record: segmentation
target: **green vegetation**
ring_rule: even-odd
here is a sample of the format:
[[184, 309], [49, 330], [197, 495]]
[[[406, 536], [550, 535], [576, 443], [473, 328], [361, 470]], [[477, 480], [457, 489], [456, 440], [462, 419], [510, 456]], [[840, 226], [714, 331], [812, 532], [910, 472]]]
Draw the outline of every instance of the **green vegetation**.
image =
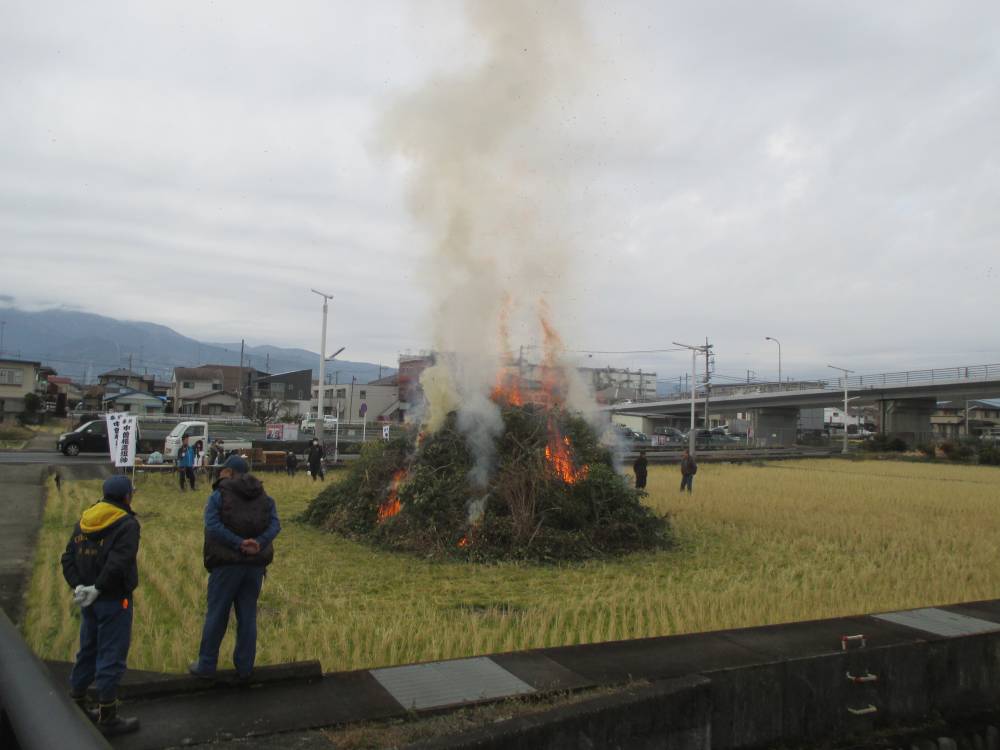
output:
[[667, 520], [641, 503], [642, 496], [613, 471], [611, 453], [599, 443], [595, 432], [583, 419], [558, 410], [543, 410], [530, 406], [509, 406], [503, 409], [504, 432], [497, 444], [496, 464], [484, 490], [469, 479], [476, 463], [453, 413], [441, 429], [423, 437], [415, 447], [410, 437], [368, 444], [343, 481], [324, 491], [311, 505], [304, 517], [312, 523], [355, 539], [369, 541], [382, 548], [427, 556], [460, 558], [483, 562], [526, 560], [541, 562], [594, 559], [598, 557], [669, 548], [671, 540]]
[[[1000, 470], [987, 466], [891, 461], [784, 461], [762, 466], [702, 464], [691, 496], [679, 493], [677, 467], [650, 467], [648, 504], [658, 513], [669, 513], [677, 543], [673, 549], [575, 564], [539, 565], [522, 563], [478, 564], [454, 560], [432, 560], [377, 549], [290, 519], [303, 513], [319, 487], [306, 477], [263, 476], [267, 489], [276, 499], [285, 524], [260, 602], [260, 663], [317, 658], [331, 671], [545, 646], [708, 630], [1000, 597], [1000, 558], [996, 555], [995, 522], [1000, 501]], [[178, 493], [174, 476], [140, 477], [135, 505], [143, 524], [134, 639], [130, 667], [181, 672], [195, 655], [203, 618], [206, 574], [201, 564], [202, 512], [207, 493]], [[34, 650], [45, 658], [72, 659], [76, 648], [78, 618], [59, 570], [59, 557], [80, 510], [98, 498], [99, 482], [67, 482], [61, 494], [51, 485], [23, 629]]]

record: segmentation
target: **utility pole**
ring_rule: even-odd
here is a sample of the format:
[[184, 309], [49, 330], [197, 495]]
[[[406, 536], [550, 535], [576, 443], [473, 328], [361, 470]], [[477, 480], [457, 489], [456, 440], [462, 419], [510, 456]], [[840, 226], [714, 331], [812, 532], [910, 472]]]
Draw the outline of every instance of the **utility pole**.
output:
[[693, 346], [677, 342], [673, 342], [674, 345], [689, 349], [692, 353], [691, 392], [690, 427], [688, 435], [688, 448], [690, 455], [694, 456], [695, 452], [695, 440], [696, 436], [695, 425], [695, 407], [697, 372], [697, 356], [699, 352], [705, 351], [709, 348], [707, 342], [705, 347], [699, 346]]
[[848, 454], [848, 433], [847, 429], [848, 403], [848, 374], [855, 371], [827, 364], [828, 368], [839, 370], [843, 373], [844, 395], [843, 424], [844, 429], [842, 454]]
[[245, 339], [241, 339], [240, 366], [238, 399], [239, 397], [241, 415], [245, 416], [244, 380], [244, 361]]
[[269, 358], [269, 353], [267, 353], [266, 356], [265, 372], [266, 372], [270, 373]]
[[710, 384], [710, 368], [709, 361], [710, 351], [712, 347], [709, 343], [708, 337], [706, 337], [706, 342], [703, 350], [705, 357], [705, 400], [704, 423], [705, 429], [711, 429], [709, 419]]
[[131, 373], [133, 366], [133, 354], [129, 352], [128, 359], [128, 369]]
[[4, 334], [6, 325], [6, 321], [0, 321], [0, 356], [2, 356], [3, 352]]
[[351, 389], [349, 402], [348, 417], [348, 422], [349, 426], [353, 419], [353, 400], [356, 380], [356, 376], [352, 376], [351, 385]]
[[321, 342], [321, 349], [319, 369], [319, 378], [318, 399], [317, 418], [315, 424], [315, 436], [322, 447], [322, 442], [324, 422], [324, 396], [325, 386], [324, 373], [326, 356], [328, 301], [334, 297], [311, 288], [311, 292], [323, 297], [323, 311]]

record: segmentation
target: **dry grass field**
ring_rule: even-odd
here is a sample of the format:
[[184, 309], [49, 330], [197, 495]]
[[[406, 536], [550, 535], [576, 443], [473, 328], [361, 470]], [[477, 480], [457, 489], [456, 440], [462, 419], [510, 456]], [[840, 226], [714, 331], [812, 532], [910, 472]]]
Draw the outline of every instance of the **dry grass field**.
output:
[[[277, 500], [284, 525], [260, 603], [259, 663], [318, 658], [326, 670], [341, 670], [527, 648], [727, 628], [986, 598], [1000, 597], [1000, 557], [996, 553], [1000, 468], [832, 459], [735, 466], [703, 464], [692, 496], [677, 493], [677, 467], [652, 467], [648, 503], [671, 516], [680, 543], [674, 551], [564, 567], [443, 563], [379, 552], [292, 521], [319, 487], [306, 477], [265, 476], [265, 486]], [[172, 477], [140, 477], [135, 506], [143, 525], [131, 668], [182, 671], [196, 654], [204, 606], [205, 573], [201, 561], [203, 492], [180, 494]], [[81, 509], [99, 498], [99, 482], [51, 485], [23, 630], [38, 655], [70, 660], [75, 652], [78, 618], [59, 570], [59, 556]], [[229, 639], [222, 648], [226, 667], [232, 647]]]

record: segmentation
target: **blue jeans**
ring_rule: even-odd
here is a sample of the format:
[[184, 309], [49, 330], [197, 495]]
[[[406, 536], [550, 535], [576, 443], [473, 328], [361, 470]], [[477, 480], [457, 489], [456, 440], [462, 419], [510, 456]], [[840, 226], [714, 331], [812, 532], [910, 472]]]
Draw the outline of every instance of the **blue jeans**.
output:
[[686, 474], [682, 475], [682, 479], [680, 489], [682, 491], [686, 488], [690, 494], [692, 490], [693, 476], [692, 474]]
[[76, 695], [84, 694], [91, 684], [96, 683], [100, 703], [109, 703], [116, 700], [118, 684], [125, 672], [133, 618], [133, 603], [131, 598], [118, 600], [98, 600], [81, 611], [80, 647], [70, 678], [72, 692]]
[[216, 567], [209, 573], [206, 615], [199, 652], [197, 671], [207, 674], [215, 673], [220, 646], [228, 626], [231, 609], [235, 608], [237, 624], [236, 639], [233, 661], [237, 671], [243, 677], [249, 676], [253, 670], [255, 659], [257, 630], [256, 626], [257, 604], [265, 573], [265, 567], [235, 564]]

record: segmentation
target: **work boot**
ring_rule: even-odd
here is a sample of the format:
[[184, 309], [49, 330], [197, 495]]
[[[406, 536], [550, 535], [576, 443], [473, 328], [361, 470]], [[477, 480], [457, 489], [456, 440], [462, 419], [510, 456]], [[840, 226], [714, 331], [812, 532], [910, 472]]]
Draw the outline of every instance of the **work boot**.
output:
[[71, 692], [71, 698], [77, 706], [92, 722], [97, 723], [99, 716], [98, 709], [90, 705], [86, 692], [80, 693]]
[[117, 711], [118, 701], [99, 704], [99, 715], [97, 726], [103, 735], [110, 737], [137, 731], [139, 727], [139, 720], [135, 717], [120, 717]]
[[204, 672], [199, 669], [199, 662], [192, 662], [188, 667], [188, 673], [193, 676], [199, 679], [209, 681], [215, 680], [215, 672]]

